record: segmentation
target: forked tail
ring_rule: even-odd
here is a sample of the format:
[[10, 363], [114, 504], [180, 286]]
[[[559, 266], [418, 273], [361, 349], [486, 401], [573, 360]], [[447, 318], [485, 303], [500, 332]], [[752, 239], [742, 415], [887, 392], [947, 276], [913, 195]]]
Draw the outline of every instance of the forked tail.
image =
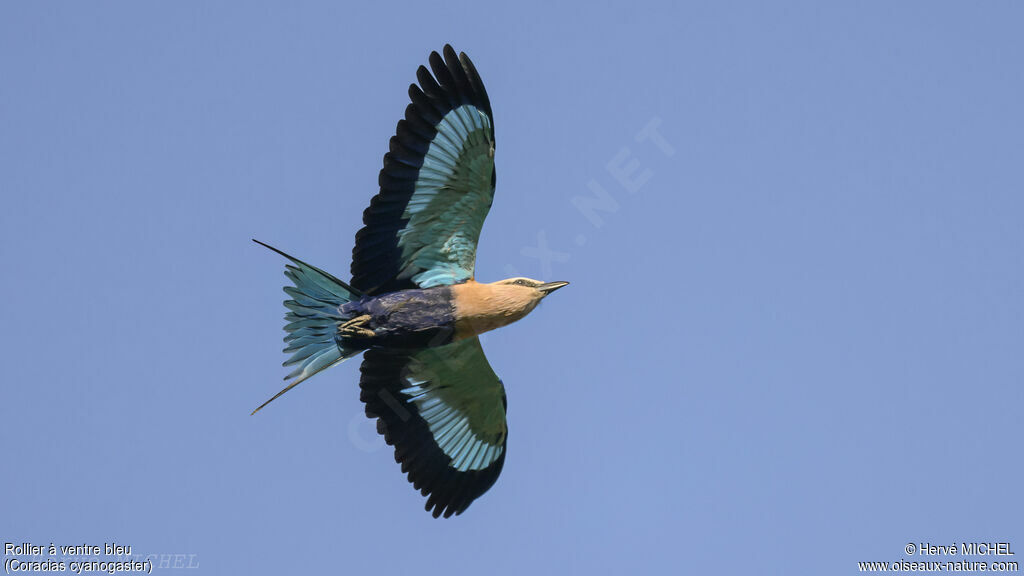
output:
[[268, 404], [313, 375], [358, 353], [362, 350], [345, 350], [336, 343], [335, 338], [338, 323], [342, 320], [338, 308], [343, 304], [361, 297], [362, 293], [327, 273], [255, 239], [253, 241], [289, 259], [293, 264], [287, 264], [285, 274], [295, 286], [285, 286], [284, 290], [292, 299], [283, 302], [288, 311], [285, 316], [287, 334], [284, 339], [287, 344], [283, 351], [293, 355], [284, 362], [285, 366], [297, 365], [295, 369], [286, 376], [285, 380], [294, 379], [291, 383], [251, 413], [254, 414]]

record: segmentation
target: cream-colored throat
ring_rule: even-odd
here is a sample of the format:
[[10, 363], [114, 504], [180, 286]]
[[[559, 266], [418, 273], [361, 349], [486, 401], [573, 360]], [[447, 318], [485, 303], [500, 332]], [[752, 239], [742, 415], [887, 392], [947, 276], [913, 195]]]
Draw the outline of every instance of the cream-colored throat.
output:
[[512, 323], [524, 317], [535, 308], [540, 299], [540, 293], [532, 288], [516, 285], [484, 284], [471, 281], [452, 286], [456, 324], [455, 339], [468, 338]]

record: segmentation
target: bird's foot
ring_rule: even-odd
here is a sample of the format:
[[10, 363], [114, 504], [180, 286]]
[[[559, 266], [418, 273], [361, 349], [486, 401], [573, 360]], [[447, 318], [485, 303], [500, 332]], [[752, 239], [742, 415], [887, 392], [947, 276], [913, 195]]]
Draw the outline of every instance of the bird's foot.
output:
[[372, 338], [376, 335], [374, 331], [364, 326], [371, 320], [371, 315], [362, 315], [345, 322], [338, 326], [338, 332], [340, 337], [349, 339], [368, 338]]

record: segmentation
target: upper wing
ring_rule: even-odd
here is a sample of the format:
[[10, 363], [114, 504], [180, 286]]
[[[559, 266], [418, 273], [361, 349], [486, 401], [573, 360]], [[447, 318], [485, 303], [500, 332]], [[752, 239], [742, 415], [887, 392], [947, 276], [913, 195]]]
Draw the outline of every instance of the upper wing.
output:
[[431, 53], [429, 60], [434, 75], [421, 65], [416, 73], [420, 85], [412, 84], [408, 92], [412, 101], [399, 123], [379, 176], [380, 191], [363, 214], [364, 227], [357, 233], [351, 268], [353, 287], [371, 295], [408, 288], [455, 284], [472, 278], [480, 231], [493, 199], [495, 176], [493, 160], [495, 145], [492, 113], [486, 92], [474, 65], [464, 53], [457, 57], [451, 46], [445, 45], [443, 58], [436, 52]]
[[503, 385], [491, 368], [476, 337], [440, 347], [415, 351], [371, 348], [365, 354], [361, 369], [361, 400], [365, 402], [367, 416], [378, 419], [377, 429], [395, 449], [395, 457], [413, 485], [428, 497], [425, 508], [435, 516], [459, 514], [493, 485], [500, 473], [505, 459], [507, 429], [505, 417], [506, 399]]

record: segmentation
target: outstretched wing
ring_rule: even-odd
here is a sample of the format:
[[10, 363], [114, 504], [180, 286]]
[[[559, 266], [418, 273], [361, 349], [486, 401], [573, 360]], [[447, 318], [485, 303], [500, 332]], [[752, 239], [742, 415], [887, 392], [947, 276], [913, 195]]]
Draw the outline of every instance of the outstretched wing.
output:
[[361, 369], [361, 400], [366, 403], [366, 415], [378, 419], [377, 428], [388, 444], [395, 447], [395, 458], [415, 488], [428, 498], [425, 508], [435, 516], [459, 514], [493, 485], [500, 473], [505, 459], [507, 429], [505, 417], [506, 399], [503, 385], [490, 366], [477, 339], [472, 337], [445, 346], [414, 351], [371, 348], [365, 354]]
[[487, 94], [475, 67], [464, 53], [457, 56], [451, 46], [445, 45], [443, 57], [434, 51], [428, 59], [434, 75], [421, 65], [417, 72], [418, 85], [410, 85], [409, 92], [411, 101], [391, 140], [379, 177], [380, 190], [363, 214], [364, 227], [357, 233], [351, 268], [351, 285], [369, 295], [409, 288], [456, 284], [472, 278], [479, 235], [493, 198], [495, 178], [493, 158], [495, 146], [492, 114]]

